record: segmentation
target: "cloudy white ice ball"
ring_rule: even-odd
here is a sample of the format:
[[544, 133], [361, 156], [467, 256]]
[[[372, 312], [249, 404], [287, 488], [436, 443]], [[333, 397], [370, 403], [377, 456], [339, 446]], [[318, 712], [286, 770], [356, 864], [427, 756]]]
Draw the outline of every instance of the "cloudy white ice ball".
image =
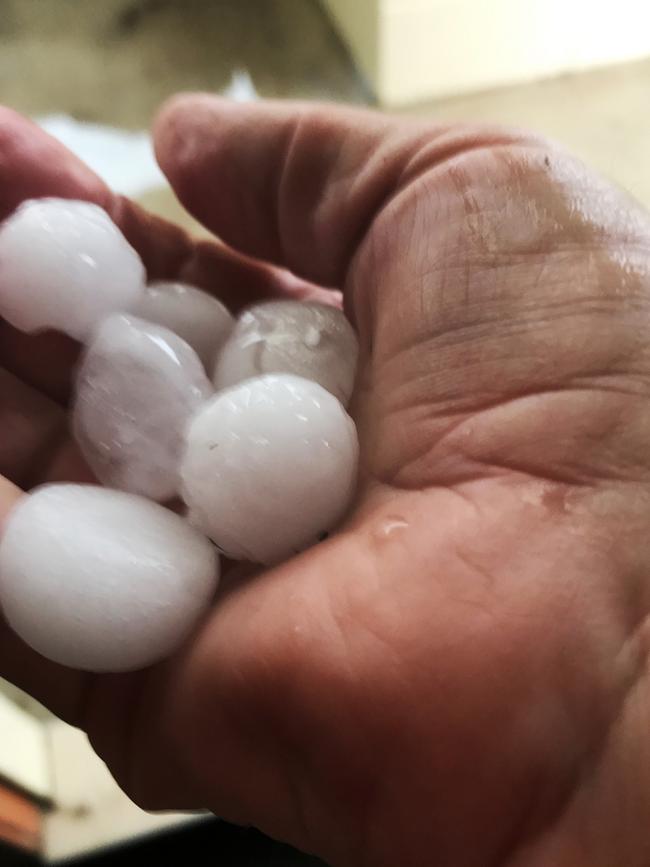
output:
[[112, 312], [131, 308], [144, 291], [145, 271], [139, 256], [102, 208], [89, 202], [52, 198], [26, 200], [0, 227], [0, 315], [17, 328], [29, 333], [55, 328], [82, 342], [100, 321]]
[[248, 378], [270, 373], [291, 373], [317, 382], [337, 397], [346, 406], [353, 390], [357, 362], [358, 344], [356, 334], [342, 311], [334, 307], [315, 303], [291, 301], [272, 301], [251, 306], [241, 314], [217, 361], [213, 378], [217, 390], [231, 386]]
[[168, 329], [127, 315], [115, 314], [104, 321], [87, 349], [76, 378], [76, 398], [73, 409], [73, 430], [84, 457], [97, 478], [106, 485], [164, 501], [177, 495], [179, 486], [179, 466], [186, 427], [191, 416], [213, 391], [199, 358], [191, 347]]
[[318, 384], [286, 373], [254, 378], [216, 395], [197, 412], [188, 429], [186, 450], [181, 467], [183, 496], [189, 508], [190, 520], [231, 557], [272, 565], [316, 542], [323, 532], [332, 530], [345, 514], [355, 489], [358, 448], [356, 427], [338, 400]]
[[233, 317], [222, 303], [208, 293], [190, 285], [179, 282], [158, 281], [150, 284], [134, 308], [132, 312], [141, 318], [168, 328], [186, 341], [196, 352], [207, 369], [211, 371], [216, 354], [227, 338], [234, 324]]
[[187, 639], [213, 599], [219, 576], [219, 561], [212, 544], [178, 516], [159, 505], [133, 495], [92, 486], [67, 484], [44, 486], [20, 500], [8, 518], [0, 545], [0, 604], [10, 625], [29, 646], [53, 661], [76, 668], [98, 672], [117, 672], [143, 668], [169, 655]]

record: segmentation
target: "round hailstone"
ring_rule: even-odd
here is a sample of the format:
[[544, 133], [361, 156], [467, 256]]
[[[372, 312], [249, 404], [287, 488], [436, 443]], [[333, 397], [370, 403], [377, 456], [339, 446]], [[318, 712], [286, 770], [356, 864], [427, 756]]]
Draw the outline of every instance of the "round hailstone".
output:
[[179, 487], [179, 467], [185, 429], [191, 416], [211, 394], [213, 390], [198, 356], [187, 343], [167, 329], [126, 315], [115, 314], [104, 321], [87, 349], [77, 375], [75, 404], [73, 410], [73, 431], [85, 459], [97, 478], [104, 484], [163, 501], [177, 495]]
[[132, 307], [144, 290], [145, 269], [138, 255], [102, 208], [87, 202], [52, 198], [25, 201], [0, 227], [0, 315], [20, 330], [30, 333], [51, 329], [59, 330], [78, 340], [85, 340], [93, 328], [110, 313]]
[[142, 297], [133, 309], [134, 313], [141, 318], [166, 327], [180, 336], [194, 349], [207, 369], [211, 370], [217, 353], [227, 338], [234, 325], [233, 317], [222, 303], [207, 293], [195, 287], [178, 282], [165, 282], [161, 281], [150, 284]]
[[337, 397], [344, 405], [348, 403], [354, 384], [358, 351], [358, 341], [355, 333], [342, 311], [330, 306], [313, 303], [290, 301], [272, 301], [252, 306], [242, 313], [217, 360], [213, 380], [217, 390], [229, 387], [249, 378], [269, 373], [291, 373], [317, 382]]
[[194, 417], [187, 431], [187, 444], [181, 468], [183, 496], [188, 506], [191, 522], [208, 535], [229, 557], [272, 565], [307, 547], [339, 522], [349, 505], [355, 487], [358, 445], [355, 425], [338, 400], [318, 384], [286, 373], [255, 378], [214, 396]]
[[133, 495], [92, 486], [65, 484], [44, 486], [20, 500], [8, 518], [0, 545], [0, 604], [10, 625], [26, 643], [48, 659], [71, 667], [96, 672], [118, 672], [143, 668], [171, 654], [186, 640], [213, 599], [219, 576], [219, 561], [212, 545], [178, 516], [159, 505]]

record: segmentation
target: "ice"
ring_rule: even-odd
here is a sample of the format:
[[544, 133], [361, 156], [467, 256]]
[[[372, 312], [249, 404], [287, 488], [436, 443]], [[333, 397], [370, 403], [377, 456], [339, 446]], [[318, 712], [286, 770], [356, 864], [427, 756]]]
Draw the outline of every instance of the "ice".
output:
[[358, 445], [355, 425], [338, 400], [318, 384], [289, 374], [278, 374], [252, 379], [214, 396], [196, 415], [188, 428], [187, 445], [181, 467], [183, 496], [188, 506], [190, 520], [219, 546], [229, 557], [272, 565], [316, 542], [323, 532], [333, 529], [345, 513], [355, 489]]
[[110, 313], [131, 308], [144, 291], [145, 271], [140, 258], [105, 211], [95, 204], [71, 200], [50, 198], [25, 201], [0, 227], [0, 315], [20, 330], [30, 333], [50, 329], [62, 331], [79, 340], [85, 340], [94, 327]]
[[160, 501], [168, 500], [179, 491], [179, 463], [185, 429], [190, 417], [212, 393], [212, 387], [194, 350], [179, 337], [167, 329], [127, 315], [115, 314], [103, 323], [86, 352], [77, 376], [75, 405], [73, 411], [73, 430], [85, 459], [98, 479], [106, 485], [141, 494]]
[[248, 378], [268, 373], [291, 373], [317, 382], [337, 397], [344, 405], [348, 403], [354, 384], [358, 351], [356, 334], [343, 313], [336, 308], [320, 304], [290, 301], [272, 301], [252, 306], [241, 314], [217, 361], [213, 381], [218, 390], [234, 385]]
[[10, 625], [28, 645], [51, 660], [75, 668], [97, 672], [117, 672], [143, 668], [174, 652], [189, 636], [213, 599], [219, 576], [219, 561], [212, 545], [181, 518], [161, 506], [131, 494], [83, 485], [64, 484], [43, 486], [20, 500], [9, 516], [0, 545], [0, 603]]
[[141, 318], [166, 327], [180, 336], [194, 349], [207, 369], [211, 371], [217, 352], [222, 346], [233, 328], [234, 319], [223, 304], [207, 293], [193, 286], [178, 282], [168, 282], [160, 281], [149, 284], [143, 296], [133, 309], [134, 313]]

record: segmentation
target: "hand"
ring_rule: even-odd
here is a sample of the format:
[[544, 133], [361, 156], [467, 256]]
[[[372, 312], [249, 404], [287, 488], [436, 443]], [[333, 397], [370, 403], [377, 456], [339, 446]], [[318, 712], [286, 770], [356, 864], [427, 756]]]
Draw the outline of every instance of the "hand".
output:
[[[180, 275], [201, 285], [226, 287], [228, 303], [280, 292], [309, 292], [308, 284], [339, 287], [361, 340], [361, 365], [353, 409], [363, 446], [357, 504], [341, 532], [289, 563], [229, 588], [202, 630], [176, 658], [143, 673], [89, 677], [38, 659], [6, 629], [0, 631], [0, 671], [82, 728], [130, 796], [147, 808], [207, 807], [227, 819], [251, 824], [344, 867], [507, 865], [511, 867], [642, 867], [650, 858], [648, 615], [650, 608], [650, 217], [547, 141], [497, 129], [435, 126], [352, 110], [287, 104], [234, 105], [195, 95], [167, 104], [156, 124], [156, 149], [162, 166], [185, 206], [230, 246], [192, 245], [184, 235], [109, 194], [100, 182], [46, 136], [8, 111], [0, 117], [0, 194], [5, 215], [25, 196], [62, 195], [92, 199], [107, 207], [141, 253], [153, 277]], [[2, 470], [17, 483], [84, 476], [84, 469], [61, 433], [73, 347], [61, 338], [25, 338], [2, 325]], [[5, 515], [18, 491], [6, 482], [1, 503]], [[303, 283], [262, 262], [286, 268]]]

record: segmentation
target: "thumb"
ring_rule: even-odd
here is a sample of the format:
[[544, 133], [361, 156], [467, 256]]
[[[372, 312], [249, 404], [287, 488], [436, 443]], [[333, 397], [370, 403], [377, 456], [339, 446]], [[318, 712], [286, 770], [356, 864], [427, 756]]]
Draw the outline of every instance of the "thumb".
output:
[[502, 131], [459, 127], [449, 128], [363, 110], [324, 105], [275, 101], [241, 104], [206, 95], [180, 95], [169, 101], [159, 113], [154, 130], [157, 159], [183, 204], [198, 219], [230, 245], [247, 254], [276, 263], [317, 284], [344, 288], [346, 270], [378, 211], [420, 172], [479, 141], [484, 145], [508, 136]]

